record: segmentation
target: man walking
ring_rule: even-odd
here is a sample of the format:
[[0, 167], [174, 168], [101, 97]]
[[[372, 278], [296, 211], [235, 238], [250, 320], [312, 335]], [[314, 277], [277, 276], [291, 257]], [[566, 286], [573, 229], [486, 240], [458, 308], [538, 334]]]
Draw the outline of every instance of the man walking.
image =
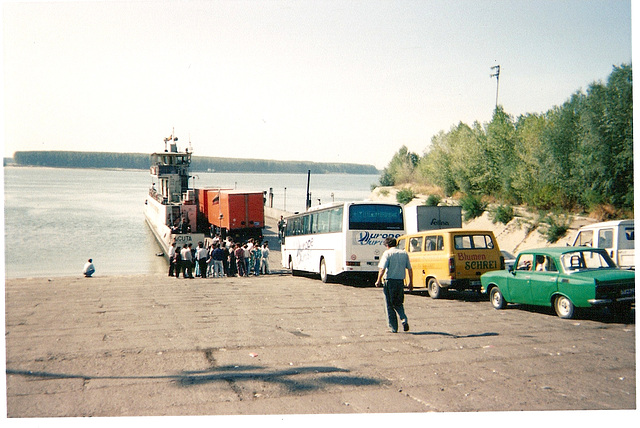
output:
[[408, 255], [404, 250], [401, 250], [396, 247], [397, 243], [396, 239], [392, 237], [387, 237], [384, 242], [387, 249], [383, 254], [379, 263], [379, 271], [376, 286], [379, 287], [382, 283], [383, 276], [386, 278], [383, 287], [385, 298], [389, 325], [391, 333], [396, 333], [398, 329], [398, 323], [397, 316], [399, 316], [403, 326], [404, 331], [409, 331], [409, 324], [403, 307], [404, 297], [404, 280], [406, 271], [408, 271], [409, 279], [408, 287], [410, 291], [413, 289], [412, 278], [412, 269]]

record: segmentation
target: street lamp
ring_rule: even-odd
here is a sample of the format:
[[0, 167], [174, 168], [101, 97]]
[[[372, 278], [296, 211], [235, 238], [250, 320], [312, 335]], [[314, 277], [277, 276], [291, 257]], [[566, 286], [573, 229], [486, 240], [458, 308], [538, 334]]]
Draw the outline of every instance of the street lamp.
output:
[[499, 81], [500, 69], [500, 65], [498, 65], [491, 67], [491, 69], [496, 71], [494, 72], [496, 73], [490, 74], [490, 77], [496, 77], [497, 82], [496, 97], [496, 110], [498, 106], [498, 99]]

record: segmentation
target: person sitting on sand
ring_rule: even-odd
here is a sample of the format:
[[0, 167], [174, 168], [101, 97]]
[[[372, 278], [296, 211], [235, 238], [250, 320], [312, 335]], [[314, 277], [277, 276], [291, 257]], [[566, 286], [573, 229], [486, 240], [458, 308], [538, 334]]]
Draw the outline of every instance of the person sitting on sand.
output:
[[91, 277], [94, 272], [95, 274], [95, 268], [92, 262], [92, 259], [88, 259], [88, 261], [84, 266], [83, 271], [83, 275], [84, 273], [85, 277]]

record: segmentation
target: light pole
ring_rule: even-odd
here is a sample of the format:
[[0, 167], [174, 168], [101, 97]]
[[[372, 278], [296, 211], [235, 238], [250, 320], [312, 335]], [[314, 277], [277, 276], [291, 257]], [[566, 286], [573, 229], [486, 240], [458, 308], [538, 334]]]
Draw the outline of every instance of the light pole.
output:
[[496, 95], [496, 110], [498, 106], [498, 97], [499, 85], [500, 65], [497, 65], [490, 68], [493, 70], [495, 70], [495, 73], [491, 74], [490, 73], [490, 77], [496, 77], [497, 82]]
[[286, 211], [286, 192], [287, 188], [285, 186], [284, 188], [284, 211]]

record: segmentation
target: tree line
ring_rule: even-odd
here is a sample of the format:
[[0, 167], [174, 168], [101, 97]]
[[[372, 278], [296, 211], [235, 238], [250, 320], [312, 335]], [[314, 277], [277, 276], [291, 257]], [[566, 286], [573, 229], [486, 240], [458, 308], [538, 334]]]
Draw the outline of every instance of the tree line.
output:
[[[213, 171], [218, 172], [305, 173], [309, 170], [316, 174], [333, 173], [358, 174], [379, 174], [379, 170], [374, 165], [367, 165], [344, 163], [326, 163], [299, 161], [287, 161], [209, 157], [194, 157], [192, 159], [191, 169], [195, 172]], [[75, 151], [18, 151], [14, 153], [13, 162], [18, 165], [27, 166], [37, 166], [75, 168], [143, 169], [148, 169], [150, 165], [150, 154], [136, 153], [79, 152]]]
[[528, 113], [515, 118], [498, 105], [489, 123], [459, 124], [432, 137], [431, 143], [422, 156], [411, 152], [404, 146], [395, 154], [381, 175], [380, 182], [384, 187], [409, 183], [438, 187], [445, 196], [457, 194], [492, 200], [504, 204], [525, 205], [539, 210], [562, 211], [586, 211], [605, 210], [632, 213], [634, 199], [632, 69], [631, 65], [615, 66], [605, 82], [593, 82], [585, 91], [575, 92], [562, 106], [555, 106], [545, 113]]

